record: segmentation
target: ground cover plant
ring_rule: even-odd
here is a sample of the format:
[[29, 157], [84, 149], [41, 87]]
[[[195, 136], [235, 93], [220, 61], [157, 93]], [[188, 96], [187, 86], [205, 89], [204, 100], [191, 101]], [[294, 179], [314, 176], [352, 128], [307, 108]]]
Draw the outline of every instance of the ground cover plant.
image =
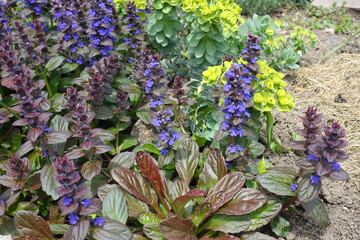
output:
[[[287, 91], [283, 73], [276, 70], [286, 67], [296, 67], [298, 51], [306, 52], [306, 41], [301, 33], [283, 37], [282, 44], [291, 52], [284, 55], [282, 48], [270, 46], [267, 42], [279, 38], [275, 32], [276, 25], [267, 17], [254, 16], [246, 21], [240, 14], [242, 9], [232, 0], [220, 0], [210, 4], [206, 1], [154, 1], [150, 4], [141, 1], [127, 2], [107, 0], [91, 1], [48, 1], [44, 0], [18, 1], [0, 1], [0, 61], [1, 71], [0, 104], [0, 233], [19, 239], [275, 239], [262, 231], [262, 227], [269, 224], [274, 234], [285, 238], [290, 225], [281, 215], [298, 201], [319, 226], [326, 227], [329, 223], [325, 206], [319, 196], [322, 178], [345, 182], [349, 177], [339, 164], [349, 156], [341, 149], [347, 145], [344, 129], [337, 123], [327, 126], [321, 125], [321, 115], [311, 106], [302, 119], [305, 128], [296, 132], [306, 139], [292, 143], [292, 147], [299, 151], [298, 169], [272, 166], [262, 155], [266, 147], [281, 154], [283, 146], [273, 132], [274, 119], [270, 111], [290, 112], [294, 105], [294, 99]], [[311, 33], [303, 29], [307, 38], [311, 39]]]

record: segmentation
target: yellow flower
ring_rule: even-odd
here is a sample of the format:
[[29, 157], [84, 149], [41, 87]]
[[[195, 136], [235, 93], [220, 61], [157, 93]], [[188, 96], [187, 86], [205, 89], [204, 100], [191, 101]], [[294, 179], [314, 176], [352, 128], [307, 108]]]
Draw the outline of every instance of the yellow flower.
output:
[[275, 32], [273, 28], [269, 27], [267, 28], [266, 29], [265, 33], [270, 36], [274, 35]]
[[272, 90], [274, 89], [274, 82], [272, 80], [268, 80], [267, 82], [266, 80], [265, 86], [267, 89]]
[[263, 103], [264, 102], [264, 98], [262, 97], [261, 93], [255, 93], [253, 97], [255, 103]]

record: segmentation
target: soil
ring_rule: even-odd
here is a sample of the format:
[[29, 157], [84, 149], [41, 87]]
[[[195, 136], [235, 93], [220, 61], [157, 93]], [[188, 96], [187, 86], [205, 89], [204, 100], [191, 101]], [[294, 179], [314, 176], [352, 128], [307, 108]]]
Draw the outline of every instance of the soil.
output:
[[[346, 183], [338, 182], [333, 182], [327, 179], [324, 179], [321, 196], [326, 205], [331, 222], [330, 226], [325, 229], [321, 229], [314, 224], [311, 219], [303, 215], [304, 211], [300, 205], [296, 207], [295, 212], [285, 212], [284, 216], [291, 224], [290, 234], [285, 239], [292, 240], [316, 240], [320, 239], [333, 240], [356, 240], [360, 239], [360, 203], [359, 178], [355, 178]], [[348, 38], [352, 34], [335, 34], [333, 30], [314, 30], [314, 33], [318, 36], [319, 42], [317, 47], [313, 49], [309, 49], [308, 53], [302, 57], [300, 64], [303, 68], [319, 62], [321, 57], [327, 52]], [[292, 134], [294, 129], [302, 128], [301, 123], [299, 118], [307, 108], [300, 101], [290, 114], [279, 113], [275, 113], [276, 124], [274, 128], [274, 135], [279, 136], [286, 151], [288, 144], [292, 139]], [[291, 151], [278, 155], [269, 151], [265, 154], [270, 161], [277, 166], [295, 166], [294, 161], [300, 157]], [[347, 53], [356, 54], [360, 54], [360, 34], [335, 54]], [[296, 86], [295, 83], [296, 73], [290, 72], [286, 78], [289, 84], [287, 90], [291, 93]], [[357, 22], [360, 22], [360, 11], [348, 10], [348, 13], [352, 15]], [[321, 113], [326, 115], [326, 111]]]

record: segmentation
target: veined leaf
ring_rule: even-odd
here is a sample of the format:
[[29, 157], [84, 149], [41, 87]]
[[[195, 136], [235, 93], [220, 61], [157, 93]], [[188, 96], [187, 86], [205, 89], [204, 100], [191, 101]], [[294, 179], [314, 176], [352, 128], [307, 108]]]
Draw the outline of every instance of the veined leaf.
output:
[[112, 188], [107, 194], [103, 202], [102, 208], [102, 212], [103, 216], [117, 221], [124, 224], [126, 223], [128, 216], [128, 210], [126, 202], [126, 199], [123, 193], [120, 189], [116, 188]]
[[122, 167], [118, 167], [111, 170], [111, 174], [114, 179], [121, 187], [134, 196], [144, 202], [154, 207], [158, 207], [158, 199], [157, 195], [155, 191], [147, 180], [138, 173], [126, 168]]
[[16, 212], [14, 216], [14, 220], [17, 231], [22, 235], [29, 235], [34, 237], [38, 239], [45, 240], [47, 239], [52, 240], [54, 239], [53, 235], [50, 229], [48, 224], [46, 223], [44, 219], [32, 212], [28, 211], [21, 210], [17, 212]]
[[290, 185], [296, 183], [294, 179], [294, 177], [284, 174], [278, 173], [267, 172], [263, 174], [259, 176], [258, 175], [258, 180], [261, 185], [269, 191], [278, 195], [291, 196], [295, 196], [297, 192], [293, 191], [290, 191]]
[[143, 225], [147, 224], [148, 223], [159, 223], [164, 219], [162, 219], [158, 216], [153, 213], [149, 212], [145, 212], [147, 213], [141, 213], [137, 218], [139, 222]]
[[64, 234], [64, 240], [83, 240], [85, 239], [89, 229], [90, 225], [90, 223], [88, 219], [83, 219], [75, 225], [70, 226], [69, 230]]
[[167, 240], [160, 231], [159, 228], [159, 223], [148, 223], [143, 226], [143, 230], [146, 236], [152, 240]]
[[234, 216], [224, 215], [215, 215], [209, 219], [201, 228], [202, 229], [207, 229], [215, 231], [220, 231], [226, 233], [237, 233], [241, 232], [245, 230], [249, 227], [251, 220], [249, 216], [248, 215], [238, 216], [232, 215]]
[[182, 218], [175, 216], [166, 219], [162, 221], [159, 225], [159, 229], [162, 234], [168, 239], [175, 240], [196, 240], [198, 239], [195, 234], [195, 230], [196, 228], [194, 224], [190, 220]]
[[98, 160], [93, 160], [95, 161], [88, 161], [82, 165], [81, 172], [81, 174], [85, 179], [90, 180], [95, 176], [99, 174], [100, 174], [101, 170], [102, 162]]
[[321, 181], [319, 183], [315, 184], [311, 183], [311, 182], [310, 178], [303, 178], [300, 182], [298, 187], [298, 191], [297, 198], [300, 202], [304, 202], [309, 201], [317, 197], [321, 189], [322, 184]]
[[57, 200], [59, 197], [58, 192], [57, 194], [56, 188], [60, 186], [60, 184], [56, 181], [54, 177], [53, 178], [54, 170], [53, 165], [50, 163], [46, 163], [48, 164], [45, 164], [41, 171], [41, 177], [42, 189], [55, 200]]
[[250, 213], [249, 215], [251, 218], [251, 222], [250, 226], [245, 230], [248, 231], [252, 231], [260, 227], [265, 225], [278, 215], [281, 210], [282, 206], [281, 202], [275, 199], [270, 199], [265, 205], [255, 211]]
[[198, 164], [199, 152], [199, 148], [195, 140], [188, 138], [181, 142], [178, 147], [175, 159], [175, 166], [180, 178], [185, 182], [188, 187], [193, 176]]
[[125, 192], [124, 194], [127, 202], [128, 211], [128, 215], [131, 217], [137, 218], [139, 214], [146, 212], [150, 212], [150, 211], [147, 204], [139, 200], [132, 195], [128, 193]]
[[131, 152], [122, 152], [114, 157], [110, 162], [109, 167], [110, 170], [116, 167], [121, 167], [130, 168], [133, 164], [135, 160], [135, 153]]
[[319, 197], [316, 197], [311, 200], [306, 202], [302, 202], [301, 204], [304, 208], [307, 214], [314, 220], [316, 224], [322, 228], [324, 228], [328, 226], [330, 222], [330, 220], [328, 215], [327, 210], [324, 203], [323, 202]]
[[253, 233], [249, 233], [243, 234], [240, 236], [240, 240], [276, 240], [276, 239], [270, 236], [257, 232]]
[[256, 210], [264, 205], [268, 200], [267, 195], [256, 189], [246, 188], [244, 188], [239, 191], [233, 198], [233, 199], [224, 206], [220, 208], [217, 214], [236, 215], [242, 215], [247, 214]]
[[163, 204], [165, 205], [167, 204], [164, 199], [164, 196], [168, 196], [168, 190], [165, 177], [163, 176], [159, 170], [155, 160], [150, 155], [145, 152], [136, 152], [136, 161], [137, 165], [146, 179], [148, 179], [154, 188]]
[[277, 236], [281, 237], [285, 237], [287, 236], [289, 232], [290, 224], [287, 220], [280, 216], [278, 216], [272, 220], [271, 221], [270, 223], [272, 230]]
[[93, 238], [97, 240], [131, 240], [133, 235], [130, 229], [125, 225], [119, 222], [115, 221], [116, 220], [105, 219], [104, 225], [102, 227], [98, 227], [94, 228], [92, 235]]
[[206, 196], [206, 192], [198, 189], [192, 189], [184, 195], [179, 197], [175, 199], [173, 204], [175, 208], [174, 211], [179, 214], [180, 213], [184, 211], [184, 208], [187, 203], [191, 200], [195, 198], [205, 197]]
[[199, 178], [201, 183], [205, 184], [206, 188], [209, 190], [214, 187], [214, 186], [221, 178], [225, 176], [227, 172], [227, 168], [225, 162], [225, 160], [221, 153], [219, 149], [209, 149], [207, 152], [206, 160], [201, 174], [200, 174]]

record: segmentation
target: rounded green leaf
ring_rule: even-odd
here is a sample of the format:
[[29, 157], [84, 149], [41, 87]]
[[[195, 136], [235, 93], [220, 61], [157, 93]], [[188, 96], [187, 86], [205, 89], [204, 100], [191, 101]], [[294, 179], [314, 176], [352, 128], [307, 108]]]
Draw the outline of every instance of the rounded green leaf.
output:
[[106, 217], [117, 221], [125, 224], [127, 220], [128, 216], [128, 210], [126, 202], [126, 199], [122, 191], [118, 188], [112, 188], [107, 194], [103, 202], [102, 209], [102, 215]]

